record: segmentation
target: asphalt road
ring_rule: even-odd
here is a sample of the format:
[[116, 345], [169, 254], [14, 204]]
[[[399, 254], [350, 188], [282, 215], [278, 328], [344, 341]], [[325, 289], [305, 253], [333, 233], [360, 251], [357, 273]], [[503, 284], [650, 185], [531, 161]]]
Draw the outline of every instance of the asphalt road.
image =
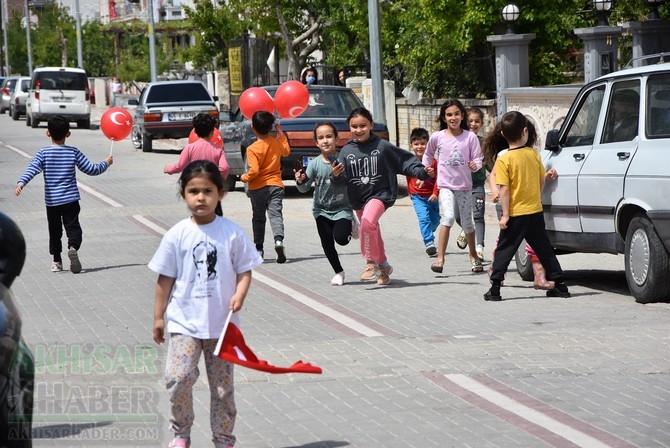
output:
[[[312, 217], [310, 198], [288, 184], [284, 210], [288, 262], [281, 265], [269, 258], [257, 271], [241, 319], [246, 341], [262, 359], [284, 366], [301, 359], [323, 367], [323, 375], [270, 375], [236, 366], [237, 446], [245, 448], [435, 447], [670, 447], [670, 304], [637, 305], [628, 293], [623, 272], [623, 257], [608, 255], [560, 255], [573, 297], [568, 299], [548, 298], [510, 271], [499, 303], [484, 302], [482, 295], [488, 288], [488, 276], [470, 272], [467, 254], [457, 248], [452, 234], [443, 275], [435, 275], [424, 252], [411, 202], [402, 196], [381, 222], [390, 262], [394, 267], [391, 286], [382, 287], [356, 280], [364, 264], [354, 243], [340, 249], [348, 280], [343, 287], [328, 286], [333, 274], [321, 250]], [[146, 266], [166, 229], [188, 214], [177, 194], [176, 177], [162, 174], [162, 167], [179, 156], [167, 144], [152, 154], [134, 150], [129, 139], [113, 144], [114, 164], [107, 173], [94, 178], [79, 173], [84, 240], [80, 253], [84, 272], [74, 275], [67, 270], [51, 274], [41, 176], [29, 184], [19, 198], [14, 196], [15, 183], [38, 148], [48, 143], [45, 124], [33, 129], [0, 115], [0, 209], [19, 223], [29, 247], [25, 268], [12, 287], [24, 319], [24, 335], [37, 359], [34, 438], [35, 447], [168, 446], [167, 399], [162, 378], [167, 347], [155, 345], [151, 336], [155, 276]], [[196, 419], [192, 434], [194, 447], [211, 446], [206, 375], [203, 365], [194, 392]], [[100, 130], [74, 130], [68, 143], [78, 147], [95, 162], [101, 160], [113, 149]], [[223, 199], [224, 214], [251, 232], [251, 205], [239, 185]], [[490, 202], [486, 252], [490, 254], [497, 233]]]

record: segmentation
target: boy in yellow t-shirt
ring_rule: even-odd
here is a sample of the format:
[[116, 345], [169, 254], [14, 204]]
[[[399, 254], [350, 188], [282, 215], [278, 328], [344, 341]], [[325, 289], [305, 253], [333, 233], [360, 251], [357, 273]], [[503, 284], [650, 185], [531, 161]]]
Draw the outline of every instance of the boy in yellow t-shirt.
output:
[[283, 242], [284, 236], [283, 211], [284, 185], [282, 181], [281, 158], [290, 155], [290, 147], [283, 131], [279, 125], [275, 125], [277, 137], [269, 135], [275, 120], [274, 115], [265, 111], [258, 111], [252, 115], [252, 129], [258, 140], [247, 148], [247, 159], [248, 171], [241, 176], [241, 181], [248, 184], [248, 193], [252, 207], [252, 221], [253, 237], [256, 248], [262, 257], [265, 234], [266, 214], [269, 219], [274, 238], [277, 264], [286, 262], [285, 250]]
[[499, 221], [500, 233], [490, 279], [492, 284], [490, 290], [483, 295], [486, 301], [501, 301], [500, 288], [509, 264], [524, 238], [534, 250], [547, 272], [547, 277], [555, 282], [554, 288], [546, 292], [547, 297], [571, 297], [563, 278], [563, 272], [546, 233], [541, 200], [541, 192], [545, 179], [545, 170], [538, 153], [531, 147], [536, 137], [534, 126], [522, 113], [514, 111], [505, 114], [502, 119], [500, 128], [503, 136], [509, 144], [509, 150], [496, 160], [496, 182], [499, 186], [500, 202], [502, 206], [502, 215]]

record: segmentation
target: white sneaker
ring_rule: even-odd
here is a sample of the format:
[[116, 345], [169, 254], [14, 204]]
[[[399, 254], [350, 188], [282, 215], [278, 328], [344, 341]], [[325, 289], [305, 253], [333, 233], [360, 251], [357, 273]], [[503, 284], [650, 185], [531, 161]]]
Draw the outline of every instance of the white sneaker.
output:
[[331, 286], [341, 286], [344, 284], [345, 280], [345, 275], [344, 271], [341, 272], [336, 274], [331, 280]]
[[62, 262], [55, 262], [55, 260], [52, 264], [51, 268], [51, 272], [59, 272], [63, 270], [62, 266]]
[[355, 212], [354, 211], [352, 222], [352, 230], [351, 237], [356, 240], [359, 239], [360, 235], [359, 229], [360, 223], [357, 216]]
[[483, 251], [483, 247], [481, 244], [477, 244], [476, 247], [476, 251], [477, 257], [481, 260], [485, 259], [484, 258]]

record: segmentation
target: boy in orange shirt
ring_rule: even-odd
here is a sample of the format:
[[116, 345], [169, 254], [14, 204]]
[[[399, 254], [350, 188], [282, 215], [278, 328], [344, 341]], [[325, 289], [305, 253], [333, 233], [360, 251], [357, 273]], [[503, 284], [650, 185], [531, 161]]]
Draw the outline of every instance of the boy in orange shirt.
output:
[[285, 250], [283, 242], [284, 236], [283, 211], [284, 185], [282, 181], [281, 158], [290, 155], [290, 149], [287, 138], [279, 125], [275, 125], [277, 137], [269, 135], [275, 120], [274, 115], [265, 111], [258, 111], [252, 115], [252, 129], [257, 138], [255, 142], [247, 148], [247, 157], [248, 171], [241, 176], [241, 181], [248, 184], [248, 193], [252, 206], [252, 223], [253, 237], [256, 248], [262, 256], [265, 235], [266, 213], [269, 218], [275, 242], [275, 250], [277, 254], [276, 263], [282, 263], [286, 262]]

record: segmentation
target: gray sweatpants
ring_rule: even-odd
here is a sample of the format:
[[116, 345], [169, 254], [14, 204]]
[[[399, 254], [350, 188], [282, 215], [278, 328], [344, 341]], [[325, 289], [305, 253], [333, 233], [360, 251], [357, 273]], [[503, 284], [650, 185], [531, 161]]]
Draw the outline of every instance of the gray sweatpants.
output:
[[249, 195], [252, 207], [252, 221], [253, 239], [257, 250], [263, 250], [265, 234], [266, 214], [269, 219], [274, 241], [283, 241], [284, 238], [283, 209], [284, 188], [276, 186], [267, 186], [256, 190], [249, 190]]

